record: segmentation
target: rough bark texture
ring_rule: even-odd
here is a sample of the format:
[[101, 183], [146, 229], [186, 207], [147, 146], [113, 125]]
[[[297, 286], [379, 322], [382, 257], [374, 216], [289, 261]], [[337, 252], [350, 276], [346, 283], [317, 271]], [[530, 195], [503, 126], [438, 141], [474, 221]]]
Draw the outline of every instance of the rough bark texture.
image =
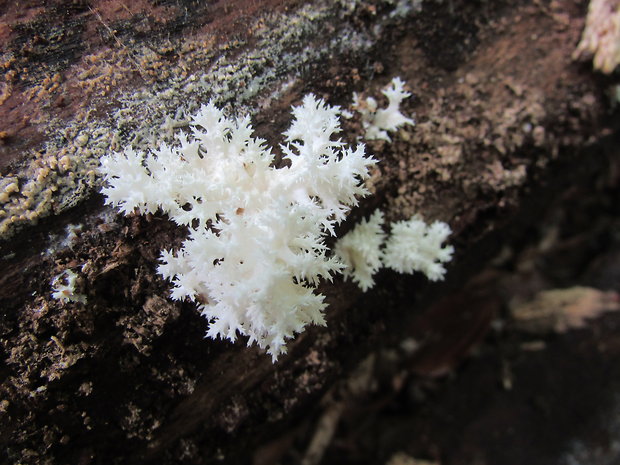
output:
[[[41, 8], [33, 2], [0, 2], [0, 32], [4, 77], [0, 84], [1, 233], [0, 318], [1, 368], [0, 437], [2, 460], [11, 463], [320, 463], [405, 463], [416, 455], [441, 463], [562, 463], [567, 441], [589, 428], [612, 436], [616, 426], [598, 415], [612, 403], [620, 375], [614, 365], [620, 355], [617, 318], [610, 314], [586, 333], [537, 336], [515, 324], [520, 318], [506, 311], [516, 300], [529, 300], [540, 290], [581, 284], [602, 290], [618, 290], [620, 273], [613, 260], [620, 252], [614, 196], [618, 197], [617, 124], [607, 93], [614, 81], [571, 59], [584, 27], [587, 3], [577, 0], [500, 2], [294, 1], [135, 2], [130, 5], [113, 0], [60, 2]], [[251, 112], [258, 134], [277, 146], [289, 121], [289, 107], [311, 91], [333, 104], [350, 105], [352, 91], [373, 96], [395, 75], [405, 80], [414, 96], [404, 103], [404, 112], [415, 115], [417, 124], [394, 135], [393, 142], [367, 142], [368, 149], [380, 162], [370, 182], [375, 195], [362, 201], [340, 232], [380, 205], [392, 221], [418, 214], [450, 223], [456, 254], [444, 283], [431, 285], [421, 277], [381, 272], [375, 289], [363, 295], [353, 284], [339, 280], [320, 286], [329, 303], [327, 328], [310, 328], [289, 345], [289, 354], [276, 364], [254, 347], [204, 339], [206, 324], [192, 305], [168, 301], [168, 286], [155, 272], [160, 249], [180, 243], [185, 234], [161, 216], [119, 218], [98, 195], [97, 158], [130, 144], [144, 148], [186, 126], [185, 113], [211, 97], [234, 114]], [[52, 279], [67, 268], [79, 272], [78, 286], [88, 303], [62, 303], [50, 297]], [[600, 457], [584, 463], [603, 463], [615, 450], [611, 438], [600, 445], [583, 439]], [[347, 120], [341, 137], [352, 142], [363, 134], [359, 119]], [[562, 387], [578, 388], [584, 397], [571, 397]], [[473, 351], [477, 354], [464, 368], [457, 368]]]

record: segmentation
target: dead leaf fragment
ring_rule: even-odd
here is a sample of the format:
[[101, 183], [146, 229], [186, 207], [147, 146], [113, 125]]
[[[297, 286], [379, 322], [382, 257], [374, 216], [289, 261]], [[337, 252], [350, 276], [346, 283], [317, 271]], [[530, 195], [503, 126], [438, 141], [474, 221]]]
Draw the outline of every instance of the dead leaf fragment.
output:
[[416, 459], [403, 452], [398, 452], [392, 456], [386, 464], [387, 465], [439, 465], [439, 462], [431, 461]]
[[571, 329], [582, 328], [587, 324], [587, 320], [596, 318], [604, 312], [613, 311], [620, 309], [620, 295], [613, 291], [602, 291], [588, 287], [576, 286], [571, 288], [547, 290], [538, 293], [533, 300], [517, 306], [510, 310], [516, 323], [517, 327], [525, 331], [536, 333], [546, 333], [550, 332], [563, 333]]
[[579, 44], [573, 55], [573, 59], [586, 59], [593, 58], [594, 68], [606, 74], [611, 74], [620, 62], [620, 5], [618, 0], [591, 0], [589, 5], [586, 26]]

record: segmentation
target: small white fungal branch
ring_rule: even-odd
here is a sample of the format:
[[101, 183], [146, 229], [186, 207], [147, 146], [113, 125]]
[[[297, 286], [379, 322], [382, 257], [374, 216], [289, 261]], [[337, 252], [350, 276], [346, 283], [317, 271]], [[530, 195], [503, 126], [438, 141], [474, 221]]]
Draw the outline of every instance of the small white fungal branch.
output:
[[374, 285], [373, 275], [384, 266], [401, 273], [423, 272], [431, 281], [443, 280], [446, 270], [443, 264], [451, 260], [454, 250], [452, 246], [443, 244], [451, 233], [449, 226], [444, 222], [436, 221], [429, 225], [417, 214], [407, 221], [399, 221], [391, 225], [391, 232], [387, 240], [382, 228], [384, 221], [382, 213], [377, 209], [368, 220], [363, 220], [352, 230], [337, 241], [334, 251], [347, 266], [343, 273], [346, 278], [351, 278], [364, 292]]
[[400, 273], [412, 273], [418, 271], [424, 273], [430, 281], [443, 280], [446, 270], [443, 264], [451, 260], [454, 250], [452, 245], [442, 245], [451, 233], [450, 227], [444, 222], [436, 221], [429, 225], [418, 215], [414, 215], [410, 220], [396, 222], [391, 225], [391, 233], [383, 252], [383, 260], [386, 266]]
[[405, 125], [415, 125], [415, 121], [407, 117], [400, 112], [400, 105], [403, 100], [411, 96], [411, 94], [403, 89], [405, 84], [399, 77], [394, 77], [388, 86], [381, 91], [388, 99], [388, 106], [385, 108], [378, 108], [378, 102], [372, 97], [368, 97], [363, 101], [356, 92], [353, 96], [353, 108], [362, 115], [362, 123], [365, 130], [365, 134], [364, 138], [368, 140], [377, 140], [381, 139], [386, 141], [391, 142], [388, 132], [392, 132]]
[[346, 266], [343, 272], [344, 277], [352, 279], [364, 292], [375, 285], [373, 276], [383, 265], [381, 259], [381, 248], [386, 236], [382, 228], [384, 222], [383, 213], [377, 209], [368, 220], [364, 219], [335, 243], [334, 252]]
[[128, 149], [122, 153], [103, 157], [101, 167], [107, 186], [102, 189], [107, 203], [119, 207], [124, 214], [162, 211], [178, 224], [189, 227], [189, 236], [178, 251], [163, 250], [158, 272], [173, 283], [172, 298], [199, 302], [202, 313], [209, 321], [208, 337], [235, 340], [239, 334], [248, 337], [248, 345], [255, 343], [272, 355], [273, 360], [286, 351], [286, 341], [310, 324], [324, 324], [324, 296], [314, 290], [320, 279], [330, 279], [345, 266], [335, 257], [329, 255], [324, 239], [367, 191], [363, 184], [376, 160], [365, 155], [363, 145], [352, 148], [333, 138], [340, 130], [340, 110], [309, 94], [300, 106], [293, 108], [294, 120], [285, 135], [286, 142], [282, 149], [290, 165], [279, 170], [272, 166], [274, 155], [263, 140], [253, 137], [249, 118], [229, 119], [212, 103], [202, 107], [191, 121], [192, 134], [178, 134], [176, 146], [162, 145], [147, 155]]
[[52, 297], [63, 302], [75, 302], [86, 303], [86, 296], [76, 292], [76, 287], [78, 275], [69, 268], [53, 278], [52, 283], [52, 288], [54, 292], [52, 292]]

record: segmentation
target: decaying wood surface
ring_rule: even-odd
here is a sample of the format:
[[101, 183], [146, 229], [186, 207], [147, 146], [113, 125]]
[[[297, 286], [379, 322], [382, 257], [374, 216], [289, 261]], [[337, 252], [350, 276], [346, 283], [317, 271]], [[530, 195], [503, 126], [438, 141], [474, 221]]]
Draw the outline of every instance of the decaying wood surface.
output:
[[[614, 138], [618, 128], [608, 93], [615, 81], [592, 71], [590, 62], [572, 59], [585, 23], [587, 3], [577, 0], [500, 2], [434, 1], [299, 1], [125, 2], [121, 1], [57, 2], [43, 8], [34, 2], [0, 2], [0, 39], [4, 77], [0, 84], [1, 253], [3, 269], [0, 278], [2, 369], [0, 406], [2, 458], [9, 463], [250, 463], [272, 463], [295, 445], [291, 430], [312, 439], [301, 463], [318, 463], [353, 392], [350, 381], [363, 379], [367, 386], [387, 371], [403, 382], [413, 374], [426, 380], [450, 373], [482, 340], [508, 304], [507, 294], [494, 291], [498, 273], [478, 273], [527, 243], [529, 235], [553, 215], [552, 207], [567, 193], [618, 188]], [[376, 97], [393, 76], [400, 76], [414, 95], [402, 106], [417, 122], [394, 135], [392, 143], [367, 141], [368, 151], [381, 161], [370, 182], [374, 195], [364, 200], [340, 231], [381, 206], [392, 221], [418, 214], [450, 223], [456, 252], [444, 283], [431, 285], [424, 279], [381, 272], [375, 289], [363, 295], [352, 283], [339, 280], [320, 286], [329, 303], [327, 328], [310, 328], [289, 345], [289, 354], [276, 364], [254, 347], [204, 339], [206, 323], [191, 305], [169, 301], [167, 285], [155, 272], [160, 249], [180, 243], [185, 235], [160, 215], [121, 217], [103, 205], [96, 169], [98, 156], [131, 144], [143, 149], [185, 127], [185, 113], [211, 97], [233, 114], [252, 113], [257, 133], [276, 147], [290, 119], [290, 107], [310, 91], [343, 108], [350, 105], [353, 92]], [[66, 269], [79, 270], [79, 287], [88, 303], [62, 303], [51, 298], [51, 280]], [[315, 416], [323, 410], [324, 437], [300, 431], [301, 419]], [[342, 138], [354, 143], [363, 134], [359, 119], [345, 120]]]

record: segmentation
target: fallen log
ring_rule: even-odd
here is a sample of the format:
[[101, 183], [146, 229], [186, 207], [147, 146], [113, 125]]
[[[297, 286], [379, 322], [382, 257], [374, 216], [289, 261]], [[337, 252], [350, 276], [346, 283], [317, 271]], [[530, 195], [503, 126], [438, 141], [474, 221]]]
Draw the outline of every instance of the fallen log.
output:
[[[593, 72], [585, 50], [574, 55], [583, 33], [587, 4], [573, 1], [511, 3], [408, 1], [305, 2], [274, 0], [236, 2], [136, 4], [111, 3], [7, 7], [0, 28], [5, 79], [0, 90], [0, 111], [5, 125], [0, 133], [2, 272], [0, 279], [2, 370], [0, 414], [3, 458], [13, 463], [249, 463], [254, 450], [311, 415], [322, 396], [345, 383], [361, 362], [418, 334], [421, 328], [449, 327], [439, 341], [412, 356], [405, 351], [396, 364], [426, 377], [449, 372], [483, 339], [503, 303], [500, 298], [476, 300], [486, 280], [464, 284], [545, 218], [551, 200], [613, 166], [616, 120], [610, 116], [613, 79]], [[413, 95], [400, 108], [417, 123], [402, 128], [387, 141], [365, 141], [368, 150], [379, 162], [368, 184], [373, 195], [363, 200], [337, 232], [341, 235], [379, 206], [391, 222], [416, 215], [449, 223], [456, 252], [443, 284], [430, 283], [423, 277], [381, 271], [374, 289], [366, 293], [341, 278], [319, 286], [327, 301], [327, 327], [310, 327], [289, 344], [289, 353], [276, 363], [256, 347], [204, 338], [208, 323], [190, 302], [169, 301], [169, 286], [156, 272], [160, 250], [180, 245], [186, 233], [159, 214], [123, 217], [102, 202], [99, 157], [130, 145], [145, 150], [187, 128], [189, 115], [210, 98], [232, 115], [251, 114], [257, 134], [276, 147], [290, 122], [290, 108], [310, 92], [347, 110], [354, 94], [381, 99], [380, 89], [397, 75]], [[84, 300], [67, 302], [53, 298], [53, 282], [67, 270], [77, 271], [76, 291]], [[350, 143], [365, 139], [362, 121], [355, 117], [343, 122], [342, 139]], [[442, 317], [432, 324], [419, 317], [434, 309]]]

